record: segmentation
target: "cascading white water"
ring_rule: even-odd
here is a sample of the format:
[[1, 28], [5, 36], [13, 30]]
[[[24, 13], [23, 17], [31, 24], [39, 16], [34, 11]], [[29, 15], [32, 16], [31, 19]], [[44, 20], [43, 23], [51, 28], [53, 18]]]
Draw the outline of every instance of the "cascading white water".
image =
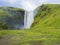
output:
[[31, 24], [33, 23], [34, 19], [33, 11], [25, 11], [25, 15], [24, 18], [25, 16], [24, 21], [24, 28], [27, 28], [25, 29], [30, 28]]

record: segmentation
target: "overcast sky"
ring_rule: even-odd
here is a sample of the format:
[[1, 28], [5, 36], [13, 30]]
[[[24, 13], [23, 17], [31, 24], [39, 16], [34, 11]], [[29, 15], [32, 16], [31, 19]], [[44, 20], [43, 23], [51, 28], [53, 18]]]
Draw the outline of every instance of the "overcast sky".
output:
[[48, 3], [52, 4], [50, 3], [55, 4], [60, 4], [60, 0], [0, 0], [0, 6], [11, 6], [16, 7], [23, 8], [27, 9], [28, 7], [28, 10], [32, 10], [33, 8], [38, 6], [44, 3]]

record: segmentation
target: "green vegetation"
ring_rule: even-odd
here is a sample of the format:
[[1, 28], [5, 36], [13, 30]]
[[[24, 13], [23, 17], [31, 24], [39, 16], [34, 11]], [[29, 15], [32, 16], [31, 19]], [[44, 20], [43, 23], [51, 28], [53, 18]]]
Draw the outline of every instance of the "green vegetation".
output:
[[24, 10], [22, 9], [11, 7], [0, 7], [0, 30], [2, 30], [6, 29], [7, 30], [15, 28], [13, 23], [15, 23], [15, 25], [18, 23], [23, 23], [24, 17]]
[[0, 45], [60, 45], [60, 5], [56, 4], [45, 4], [47, 5], [42, 5], [40, 8], [40, 10], [37, 15], [36, 14], [35, 20], [30, 29], [26, 30], [7, 30], [9, 31], [5, 30], [0, 30]]

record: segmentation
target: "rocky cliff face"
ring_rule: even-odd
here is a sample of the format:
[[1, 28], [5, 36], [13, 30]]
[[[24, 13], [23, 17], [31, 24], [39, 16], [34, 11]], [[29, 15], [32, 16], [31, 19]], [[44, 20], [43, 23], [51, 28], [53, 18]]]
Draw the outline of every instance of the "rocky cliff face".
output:
[[0, 29], [21, 29], [24, 25], [24, 11], [16, 8], [10, 7], [0, 7]]

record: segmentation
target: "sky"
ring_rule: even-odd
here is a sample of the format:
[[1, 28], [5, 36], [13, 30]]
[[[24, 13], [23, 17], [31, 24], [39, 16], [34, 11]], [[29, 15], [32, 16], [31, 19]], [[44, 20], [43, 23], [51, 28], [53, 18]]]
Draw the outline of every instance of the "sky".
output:
[[29, 11], [32, 10], [34, 10], [36, 7], [45, 3], [52, 4], [60, 4], [60, 0], [0, 0], [0, 6], [10, 6], [15, 7], [22, 8]]

